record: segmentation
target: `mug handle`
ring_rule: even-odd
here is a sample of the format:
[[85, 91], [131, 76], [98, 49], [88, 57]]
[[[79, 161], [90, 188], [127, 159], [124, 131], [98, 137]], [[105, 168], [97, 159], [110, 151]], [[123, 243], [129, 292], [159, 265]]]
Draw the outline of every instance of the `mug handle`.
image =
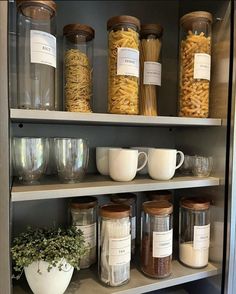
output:
[[184, 161], [184, 153], [181, 151], [177, 151], [176, 155], [177, 154], [180, 154], [181, 159], [180, 157], [180, 163], [177, 165], [175, 169], [176, 169], [180, 168]]
[[139, 171], [144, 168], [147, 163], [148, 159], [148, 157], [146, 153], [144, 152], [139, 152], [138, 155], [138, 157], [143, 154], [145, 158], [144, 163], [136, 170]]

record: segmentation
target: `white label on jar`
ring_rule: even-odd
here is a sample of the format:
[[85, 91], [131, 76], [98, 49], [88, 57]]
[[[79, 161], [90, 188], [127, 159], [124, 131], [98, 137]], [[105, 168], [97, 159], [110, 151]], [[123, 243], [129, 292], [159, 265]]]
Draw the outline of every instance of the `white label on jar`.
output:
[[121, 47], [117, 49], [117, 75], [125, 75], [139, 77], [139, 51], [135, 49], [123, 47]]
[[84, 225], [77, 225], [76, 228], [81, 230], [83, 233], [85, 241], [85, 245], [90, 246], [88, 247], [92, 248], [96, 246], [96, 223], [92, 223], [94, 224]]
[[56, 68], [56, 37], [51, 34], [42, 31], [36, 30], [31, 30], [30, 33], [30, 39], [31, 59], [31, 63], [34, 63], [45, 64], [53, 67]]
[[209, 54], [201, 53], [197, 53], [195, 54], [194, 55], [194, 79], [205, 79], [210, 81], [211, 60], [211, 56]]
[[173, 230], [171, 229], [172, 230], [161, 232], [153, 232], [153, 257], [156, 258], [161, 258], [169, 256], [172, 254], [173, 240]]
[[210, 224], [203, 226], [194, 226], [194, 236], [193, 245], [194, 249], [205, 249], [209, 248], [210, 236]]
[[132, 240], [136, 238], [136, 217], [132, 217], [131, 220], [131, 236]]
[[143, 83], [149, 85], [156, 85], [161, 86], [161, 73], [162, 67], [160, 63], [156, 62], [151, 62], [148, 61], [144, 62], [144, 78]]
[[121, 265], [130, 262], [131, 258], [131, 235], [129, 235], [129, 236], [121, 238], [109, 238], [109, 265], [113, 266], [114, 265]]

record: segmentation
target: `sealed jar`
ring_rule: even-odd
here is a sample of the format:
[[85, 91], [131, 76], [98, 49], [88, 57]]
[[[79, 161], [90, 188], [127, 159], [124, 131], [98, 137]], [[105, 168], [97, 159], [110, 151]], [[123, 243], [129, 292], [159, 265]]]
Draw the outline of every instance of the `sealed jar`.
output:
[[92, 83], [93, 61], [93, 48], [94, 30], [89, 26], [80, 24], [70, 24], [65, 26], [63, 30], [64, 38], [64, 106], [66, 111], [75, 112], [92, 112], [91, 108], [92, 102]]
[[111, 197], [111, 201], [114, 203], [121, 204], [129, 205], [130, 206], [131, 218], [131, 249], [132, 257], [134, 257], [135, 251], [136, 233], [136, 195], [132, 193], [126, 193], [122, 194], [122, 193], [115, 196]]
[[140, 75], [140, 114], [148, 116], [156, 116], [158, 113], [157, 108], [157, 104], [158, 86], [161, 86], [161, 52], [162, 42], [161, 38], [163, 33], [163, 29], [161, 25], [157, 24], [145, 24], [141, 26], [140, 36], [141, 34], [140, 51], [140, 68], [141, 66]]
[[56, 23], [55, 21], [56, 7], [55, 1], [17, 0], [17, 45], [18, 91], [18, 108], [34, 109], [55, 110], [55, 76], [57, 63], [56, 48]]
[[167, 190], [162, 190], [160, 191], [151, 191], [148, 193], [148, 197], [150, 201], [164, 201], [162, 200], [169, 201], [171, 203], [173, 203], [173, 196], [171, 191]]
[[88, 250], [86, 254], [81, 258], [80, 263], [80, 268], [83, 269], [89, 267], [96, 262], [97, 242], [97, 200], [95, 197], [91, 197], [81, 197], [76, 199], [71, 202], [70, 207], [72, 222], [72, 224], [82, 231], [84, 235], [86, 245]]
[[211, 50], [212, 16], [210, 13], [203, 11], [198, 11], [190, 13], [183, 16], [180, 21], [181, 26], [180, 57], [180, 61], [179, 106], [179, 116], [205, 118], [209, 116], [209, 90], [210, 84], [211, 62]]
[[190, 267], [195, 268], [200, 268], [208, 265], [208, 260], [209, 253], [210, 231], [210, 202], [205, 199], [190, 198], [192, 199], [185, 199], [181, 201], [180, 213], [179, 250], [179, 258], [182, 263]]
[[99, 275], [101, 282], [109, 286], [119, 286], [124, 284], [128, 282], [130, 278], [130, 271], [131, 249], [131, 237], [130, 208], [128, 205], [120, 204], [110, 204], [102, 206], [100, 209], [99, 228]]
[[110, 18], [107, 23], [108, 35], [108, 112], [116, 114], [129, 114], [134, 115], [139, 113], [139, 40], [140, 22], [137, 18], [130, 16], [123, 15]]
[[165, 201], [150, 201], [144, 202], [142, 206], [141, 233], [141, 268], [144, 273], [148, 276], [155, 278], [163, 278], [168, 277], [171, 273], [171, 268], [173, 241], [173, 222], [172, 218], [173, 206], [170, 202], [163, 200]]

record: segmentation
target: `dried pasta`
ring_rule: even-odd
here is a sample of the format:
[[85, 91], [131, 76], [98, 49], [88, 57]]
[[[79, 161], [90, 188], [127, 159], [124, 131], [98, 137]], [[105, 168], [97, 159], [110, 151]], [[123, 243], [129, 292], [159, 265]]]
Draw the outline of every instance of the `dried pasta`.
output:
[[90, 101], [92, 93], [92, 72], [89, 60], [86, 54], [77, 49], [68, 49], [65, 54], [65, 107], [67, 111], [74, 112], [91, 112]]
[[181, 41], [181, 48], [180, 57], [181, 61], [180, 80], [180, 107], [179, 114], [180, 116], [195, 117], [208, 117], [209, 113], [209, 81], [204, 79], [194, 79], [194, 57], [195, 53], [203, 53], [210, 54], [211, 50], [211, 37], [206, 37], [203, 32], [198, 35], [193, 34], [192, 31], [189, 31], [186, 40]]
[[139, 50], [139, 34], [135, 31], [129, 28], [127, 30], [123, 30], [111, 31], [109, 34], [109, 69], [108, 92], [108, 112], [112, 113], [123, 114], [139, 114], [138, 85], [138, 78], [134, 76], [122, 75], [117, 75], [117, 48], [122, 47], [126, 47], [135, 49]]

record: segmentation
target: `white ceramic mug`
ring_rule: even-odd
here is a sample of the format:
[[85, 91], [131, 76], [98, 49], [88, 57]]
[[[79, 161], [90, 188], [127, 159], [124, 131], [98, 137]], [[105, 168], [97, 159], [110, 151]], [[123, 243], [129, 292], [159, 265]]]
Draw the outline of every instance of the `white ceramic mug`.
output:
[[[147, 163], [148, 158], [146, 153], [144, 152], [138, 152], [138, 150], [124, 149], [109, 149], [109, 174], [112, 179], [116, 181], [132, 181], [136, 175], [137, 171], [142, 170], [140, 169], [144, 168]], [[140, 156], [144, 156], [144, 160], [143, 164], [139, 167], [138, 166], [138, 160]]]
[[[138, 150], [140, 152], [145, 152], [147, 155], [150, 148], [151, 149], [150, 147], [130, 147], [130, 149], [134, 150]], [[137, 173], [141, 175], [145, 175], [148, 174], [148, 162], [147, 165], [141, 170], [137, 172]], [[140, 156], [138, 160], [138, 165], [142, 165], [141, 164], [143, 160], [143, 156]]]
[[[171, 179], [174, 175], [175, 174], [175, 170], [179, 168], [183, 163], [184, 161], [184, 156], [183, 152], [175, 150], [176, 149], [156, 149], [153, 148], [148, 151], [148, 171], [149, 175], [152, 179], [159, 180], [167, 180]], [[178, 154], [180, 154], [180, 161], [178, 165], [176, 165], [177, 155]]]
[[99, 173], [105, 176], [108, 176], [109, 174], [109, 164], [108, 153], [109, 149], [119, 149], [121, 148], [105, 147], [96, 147], [96, 166]]

